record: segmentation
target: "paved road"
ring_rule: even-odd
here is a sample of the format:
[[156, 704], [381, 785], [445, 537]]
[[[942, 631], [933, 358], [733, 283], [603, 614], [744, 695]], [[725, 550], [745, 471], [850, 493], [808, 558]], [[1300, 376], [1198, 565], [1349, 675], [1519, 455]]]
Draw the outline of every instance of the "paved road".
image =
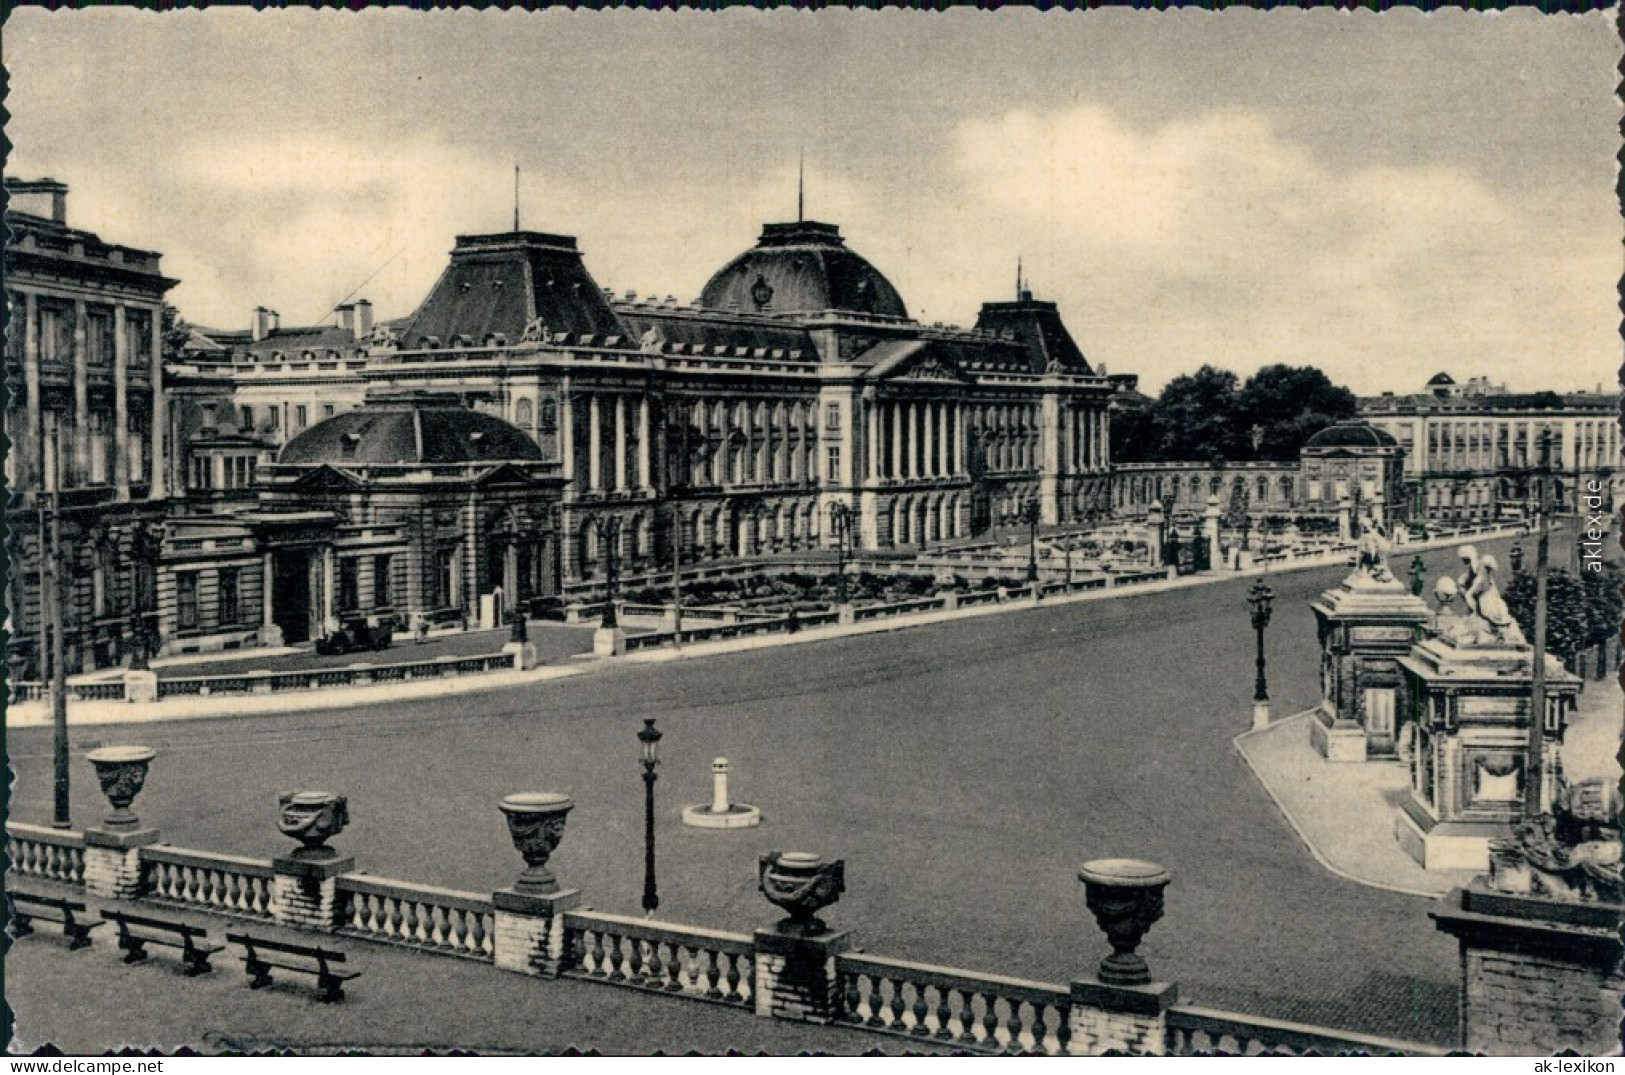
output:
[[[595, 908], [636, 913], [642, 881], [642, 792], [635, 734], [644, 716], [657, 716], [665, 735], [659, 792], [661, 918], [745, 930], [773, 917], [755, 889], [755, 856], [769, 848], [810, 849], [846, 858], [849, 892], [830, 915], [875, 953], [1060, 982], [1093, 966], [1107, 947], [1084, 907], [1075, 867], [1086, 858], [1127, 854], [1158, 860], [1175, 873], [1165, 916], [1143, 948], [1157, 974], [1179, 981], [1185, 999], [1279, 1017], [1448, 1044], [1454, 1034], [1458, 988], [1455, 944], [1432, 929], [1426, 900], [1372, 890], [1328, 875], [1300, 845], [1229, 742], [1249, 720], [1253, 644], [1241, 580], [1171, 593], [1047, 608], [887, 634], [611, 672], [517, 690], [317, 714], [199, 721], [76, 735], [74, 819], [96, 818], [105, 810], [79, 752], [97, 740], [147, 742], [161, 751], [137, 810], [174, 844], [263, 856], [283, 849], [274, 825], [276, 792], [299, 785], [348, 792], [353, 824], [338, 842], [372, 873], [481, 891], [509, 882], [519, 864], [495, 805], [504, 793], [526, 789], [566, 790], [579, 803], [552, 868]], [[1310, 599], [1345, 572], [1341, 567], [1279, 576], [1269, 645], [1276, 712], [1293, 713], [1317, 701], [1316, 646]], [[764, 808], [761, 828], [721, 834], [682, 827], [678, 807], [709, 800], [709, 761], [720, 754], [734, 761], [737, 796]], [[12, 817], [40, 821], [49, 814], [48, 730], [11, 733], [18, 782]], [[1447, 550], [1429, 556], [1433, 572], [1454, 564]]]

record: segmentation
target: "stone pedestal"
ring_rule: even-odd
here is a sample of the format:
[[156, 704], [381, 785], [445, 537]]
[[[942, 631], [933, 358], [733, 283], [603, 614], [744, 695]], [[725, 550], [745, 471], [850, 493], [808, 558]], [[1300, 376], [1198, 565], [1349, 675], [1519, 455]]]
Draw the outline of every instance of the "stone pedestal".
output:
[[493, 948], [494, 965], [499, 969], [544, 978], [557, 978], [565, 956], [564, 914], [579, 905], [580, 891], [575, 889], [566, 889], [547, 894], [526, 893], [511, 887], [493, 892], [494, 923]]
[[158, 678], [156, 673], [150, 670], [126, 670], [123, 674], [126, 701], [130, 703], [139, 703], [143, 704], [156, 702], [158, 697]]
[[[1504, 644], [1456, 646], [1439, 638], [1416, 644], [1400, 662], [1408, 678], [1407, 691], [1416, 709], [1414, 748], [1410, 754], [1411, 793], [1394, 821], [1398, 842], [1423, 868], [1489, 869], [1489, 841], [1506, 837], [1522, 817], [1532, 671], [1532, 649]], [[1558, 752], [1579, 686], [1578, 678], [1565, 671], [1555, 658], [1547, 656], [1546, 712], [1543, 716], [1541, 809], [1550, 810]]]
[[757, 1016], [815, 1023], [828, 1023], [834, 1020], [842, 999], [835, 958], [855, 945], [855, 937], [849, 930], [828, 930], [806, 933], [782, 925], [756, 930], [754, 936], [754, 992]]
[[623, 629], [616, 627], [598, 627], [594, 633], [594, 656], [601, 657], [609, 657], [623, 655], [626, 651], [626, 637]]
[[527, 671], [536, 667], [539, 662], [535, 645], [527, 642], [522, 643], [510, 641], [503, 646], [502, 652], [511, 656], [514, 663], [514, 670], [521, 671]]
[[847, 625], [855, 623], [855, 607], [850, 603], [843, 603], [835, 606], [837, 617], [837, 623], [841, 625]]
[[84, 877], [86, 894], [97, 898], [123, 900], [134, 899], [142, 895], [142, 875], [139, 849], [158, 843], [159, 835], [157, 829], [142, 829], [117, 831], [100, 828], [88, 828], [84, 831], [85, 859]]
[[280, 648], [285, 645], [284, 637], [281, 627], [275, 624], [266, 624], [261, 626], [258, 632], [258, 643], [263, 646]]
[[1394, 758], [1400, 725], [1411, 714], [1412, 702], [1401, 660], [1409, 653], [1430, 613], [1427, 604], [1384, 569], [1380, 576], [1361, 569], [1349, 575], [1336, 587], [1323, 593], [1313, 605], [1321, 652], [1322, 700], [1311, 733], [1316, 750], [1330, 762], [1363, 762], [1369, 757]]
[[1219, 569], [1223, 562], [1223, 555], [1220, 543], [1220, 519], [1221, 513], [1217, 495], [1209, 495], [1202, 518], [1202, 537], [1208, 548], [1208, 565], [1210, 569]]
[[1269, 725], [1271, 718], [1270, 703], [1266, 701], [1254, 701], [1252, 715], [1252, 728], [1256, 730], [1265, 728]]
[[336, 877], [354, 870], [354, 856], [337, 854], [322, 858], [302, 857], [296, 854], [274, 857], [270, 909], [273, 921], [279, 925], [328, 932], [336, 930], [340, 925], [336, 892]]
[[1550, 1055], [1567, 1049], [1591, 1056], [1618, 1053], [1621, 999], [1625, 993], [1620, 932], [1625, 923], [1625, 906], [1612, 903], [1563, 901], [1541, 896], [1508, 895], [1490, 890], [1481, 877], [1466, 889], [1456, 889], [1441, 902], [1443, 909], [1430, 912], [1437, 928], [1459, 939], [1461, 956], [1463, 1005], [1461, 1049], [1491, 1055]]
[[1177, 986], [1171, 983], [1152, 982], [1138, 985], [1113, 985], [1090, 978], [1070, 982], [1071, 1000], [1068, 1051], [1071, 1055], [1099, 1055], [1111, 1052], [1133, 1055], [1161, 1056], [1166, 1054], [1168, 1010], [1178, 1002]]

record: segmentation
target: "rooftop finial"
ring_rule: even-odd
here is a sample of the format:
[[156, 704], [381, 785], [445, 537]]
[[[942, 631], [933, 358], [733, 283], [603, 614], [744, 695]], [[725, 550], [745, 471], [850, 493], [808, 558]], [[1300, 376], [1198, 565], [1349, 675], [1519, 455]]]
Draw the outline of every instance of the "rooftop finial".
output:
[[1016, 280], [1016, 298], [1018, 302], [1022, 299], [1023, 286], [1022, 259], [1018, 253]]
[[516, 162], [514, 173], [514, 203], [513, 230], [517, 233], [520, 229], [520, 165]]
[[804, 222], [804, 150], [798, 155], [798, 190], [797, 223]]

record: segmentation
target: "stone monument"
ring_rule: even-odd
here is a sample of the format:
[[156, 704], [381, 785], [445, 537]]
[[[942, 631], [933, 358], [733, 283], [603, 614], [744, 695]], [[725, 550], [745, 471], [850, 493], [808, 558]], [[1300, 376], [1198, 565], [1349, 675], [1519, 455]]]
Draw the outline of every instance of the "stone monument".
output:
[[1330, 762], [1364, 762], [1369, 757], [1394, 757], [1399, 740], [1399, 724], [1410, 710], [1405, 676], [1399, 662], [1412, 649], [1431, 610], [1394, 576], [1387, 563], [1389, 545], [1382, 527], [1374, 518], [1365, 518], [1354, 570], [1336, 587], [1327, 591], [1313, 604], [1321, 653], [1322, 699], [1310, 732], [1317, 751]]
[[731, 802], [728, 787], [728, 778], [731, 768], [727, 758], [719, 757], [712, 762], [713, 794], [711, 804], [686, 806], [681, 814], [684, 824], [693, 827], [715, 829], [732, 829], [758, 826], [762, 820], [761, 810], [756, 806]]
[[1581, 683], [1554, 657], [1546, 655], [1545, 713], [1531, 714], [1533, 654], [1495, 585], [1495, 561], [1466, 546], [1461, 551], [1467, 571], [1460, 580], [1442, 578], [1434, 590], [1441, 604], [1432, 626], [1432, 637], [1417, 643], [1401, 660], [1411, 712], [1411, 792], [1395, 821], [1396, 838], [1424, 868], [1489, 869], [1491, 841], [1507, 839], [1524, 817], [1524, 782], [1527, 774], [1529, 721], [1542, 721], [1540, 809], [1549, 810], [1554, 800], [1559, 749]]

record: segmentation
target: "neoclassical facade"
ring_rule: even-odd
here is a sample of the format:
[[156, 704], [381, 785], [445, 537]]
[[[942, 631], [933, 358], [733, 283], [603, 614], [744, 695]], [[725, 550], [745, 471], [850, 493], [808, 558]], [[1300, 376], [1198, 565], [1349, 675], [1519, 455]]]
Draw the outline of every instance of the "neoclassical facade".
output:
[[[64, 666], [70, 673], [123, 660], [152, 610], [154, 579], [148, 533], [164, 516], [174, 479], [163, 363], [165, 295], [177, 282], [161, 274], [159, 253], [114, 244], [67, 223], [68, 186], [53, 180], [6, 179], [10, 234], [5, 250], [7, 414], [8, 542], [12, 558], [8, 599], [13, 670], [29, 676], [44, 674], [40, 654], [48, 648], [41, 566], [48, 556], [54, 560], [60, 585]], [[56, 541], [49, 520], [55, 511]]]
[[615, 541], [624, 572], [668, 564], [674, 534], [684, 562], [785, 553], [834, 545], [840, 525], [858, 549], [906, 548], [962, 538], [1013, 522], [1033, 503], [1047, 525], [1078, 521], [1109, 511], [1108, 378], [1095, 374], [1054, 306], [1020, 289], [1013, 301], [985, 303], [971, 329], [914, 322], [895, 287], [826, 223], [766, 224], [757, 244], [717, 271], [694, 304], [607, 292], [591, 277], [572, 237], [527, 231], [459, 237], [441, 277], [414, 313], [362, 335], [340, 320], [360, 349], [297, 356], [253, 340], [224, 365], [241, 431], [266, 438], [290, 419], [268, 409], [276, 388], [318, 377], [321, 399], [342, 411], [376, 392], [422, 391], [452, 396], [525, 432], [563, 479], [554, 581], [571, 582], [603, 575], [606, 541]]
[[[1511, 513], [1528, 513], [1538, 505], [1543, 481], [1550, 480], [1552, 502], [1560, 514], [1582, 511], [1581, 499], [1594, 481], [1609, 508], [1625, 496], [1625, 470], [1621, 466], [1619, 396], [1579, 392], [1554, 399], [1483, 392], [1449, 395], [1430, 382], [1430, 391], [1412, 395], [1388, 395], [1362, 400], [1362, 416], [1394, 437], [1405, 452], [1405, 494], [1435, 520], [1484, 520]], [[1544, 476], [1539, 455], [1542, 435], [1550, 438]]]

